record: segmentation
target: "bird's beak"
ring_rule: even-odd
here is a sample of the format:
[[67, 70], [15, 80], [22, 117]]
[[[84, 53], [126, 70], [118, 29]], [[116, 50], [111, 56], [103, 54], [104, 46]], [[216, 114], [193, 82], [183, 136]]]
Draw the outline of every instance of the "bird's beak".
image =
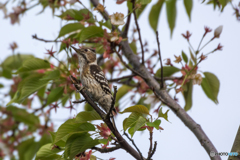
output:
[[70, 47], [73, 48], [77, 53], [78, 51], [78, 49], [72, 46]]

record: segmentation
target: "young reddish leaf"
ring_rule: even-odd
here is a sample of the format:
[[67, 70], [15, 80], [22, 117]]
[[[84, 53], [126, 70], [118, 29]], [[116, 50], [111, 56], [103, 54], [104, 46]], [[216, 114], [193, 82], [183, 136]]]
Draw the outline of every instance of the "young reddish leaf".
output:
[[164, 0], [158, 0], [158, 2], [152, 6], [151, 10], [149, 14], [148, 21], [149, 19], [149, 23], [154, 32], [156, 32], [158, 24], [160, 14], [162, 6], [164, 2]]
[[205, 78], [202, 79], [202, 81], [201, 85], [203, 90], [209, 99], [211, 99], [214, 103], [218, 104], [218, 99], [217, 99], [219, 91], [220, 83], [217, 77], [212, 73], [208, 72], [204, 72]]

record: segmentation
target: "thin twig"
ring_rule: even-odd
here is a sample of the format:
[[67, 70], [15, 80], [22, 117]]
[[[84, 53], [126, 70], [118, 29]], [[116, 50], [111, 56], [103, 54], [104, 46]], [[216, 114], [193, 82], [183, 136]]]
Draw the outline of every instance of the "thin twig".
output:
[[32, 38], [37, 40], [42, 41], [46, 43], [53, 42], [63, 42], [59, 40], [47, 40], [40, 38], [38, 38], [36, 34], [31, 36], [33, 37]]
[[79, 103], [86, 102], [85, 98], [84, 100], [74, 101], [71, 103]]
[[98, 151], [101, 153], [108, 153], [119, 149], [122, 148], [121, 145], [117, 144], [119, 145], [117, 145], [114, 147], [108, 148], [104, 148], [92, 147], [91, 149]]
[[[163, 77], [163, 80], [169, 80], [180, 79], [184, 77], [174, 77], [170, 76], [172, 77]], [[154, 76], [154, 80], [155, 79], [158, 81], [162, 81], [162, 78], [161, 78]]]
[[124, 134], [132, 143], [137, 150], [140, 155], [142, 160], [144, 160], [141, 152], [137, 146], [136, 145], [133, 139], [129, 137], [127, 133], [125, 131]]
[[123, 79], [131, 78], [137, 75], [133, 74], [132, 75], [124, 76], [119, 78], [113, 79], [108, 80], [108, 82], [116, 82]]
[[163, 89], [163, 68], [161, 54], [160, 48], [160, 44], [158, 35], [158, 31], [156, 31], [156, 36], [158, 47], [158, 52], [160, 60], [161, 74], [161, 80], [160, 89]]
[[148, 157], [147, 160], [150, 160], [151, 158], [155, 152], [157, 147], [157, 141], [154, 142], [154, 147], [151, 153]]
[[124, 66], [130, 70], [137, 75], [138, 75], [143, 78], [145, 76], [143, 76], [138, 72], [133, 69], [129, 66], [127, 64], [125, 61], [123, 61], [122, 57], [119, 52], [115, 50], [116, 53], [120, 59], [120, 60], [124, 65]]
[[125, 38], [126, 38], [128, 34], [130, 22], [131, 21], [131, 17], [130, 10], [128, 10], [128, 16], [127, 20], [124, 31], [123, 30], [122, 37]]
[[142, 40], [141, 36], [140, 29], [137, 19], [135, 9], [134, 11], [135, 5], [135, 0], [133, 0], [132, 5], [133, 12], [135, 21], [135, 25], [136, 25], [139, 37], [140, 45], [141, 45], [142, 57], [142, 63], [144, 66], [144, 52]]
[[148, 158], [149, 158], [152, 152], [152, 148], [153, 144], [152, 145], [153, 136], [153, 132], [152, 131], [148, 132], [150, 133], [150, 139], [149, 137], [150, 145], [148, 154]]

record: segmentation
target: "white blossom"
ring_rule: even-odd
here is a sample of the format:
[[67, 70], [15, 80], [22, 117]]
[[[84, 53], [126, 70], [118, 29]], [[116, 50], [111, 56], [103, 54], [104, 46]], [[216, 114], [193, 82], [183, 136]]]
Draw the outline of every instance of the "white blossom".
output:
[[124, 25], [125, 24], [124, 19], [124, 14], [116, 12], [115, 14], [111, 15], [110, 16], [111, 23], [114, 25]]
[[214, 32], [214, 36], [215, 38], [219, 38], [221, 33], [222, 33], [223, 26], [221, 24], [220, 26], [216, 28]]
[[151, 104], [151, 108], [154, 108], [155, 106], [159, 101], [159, 100], [153, 93], [152, 95], [148, 95], [147, 99], [145, 100], [144, 101], [145, 104]]

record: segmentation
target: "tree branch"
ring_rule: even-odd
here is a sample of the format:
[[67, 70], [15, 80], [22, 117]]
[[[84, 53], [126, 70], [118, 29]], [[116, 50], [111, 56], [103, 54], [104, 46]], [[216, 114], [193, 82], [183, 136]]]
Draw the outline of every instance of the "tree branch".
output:
[[[195, 135], [208, 154], [208, 156], [211, 151], [217, 152], [216, 148], [214, 146], [210, 140], [202, 129], [200, 125], [195, 122], [186, 112], [175, 100], [173, 100], [166, 90], [160, 90], [160, 88], [159, 84], [154, 78], [151, 74], [146, 68], [145, 66], [141, 65], [141, 64], [138, 59], [137, 55], [134, 54], [129, 45], [127, 41], [123, 41], [120, 43], [123, 51], [123, 54], [128, 58], [129, 62], [137, 72], [139, 72], [143, 75], [145, 75], [141, 78], [143, 78], [150, 88], [155, 89], [156, 96], [174, 112], [182, 121]], [[212, 159], [221, 160], [220, 156], [216, 156]]]
[[47, 40], [40, 38], [38, 38], [37, 34], [33, 35], [32, 34], [32, 38], [37, 40], [42, 41], [46, 43], [53, 42], [61, 42], [63, 41], [53, 40]]
[[149, 142], [150, 140], [150, 145], [148, 154], [148, 158], [147, 158], [148, 160], [152, 152], [152, 144], [153, 146], [152, 141], [153, 137], [152, 139], [153, 133], [152, 131], [149, 131], [150, 135]]
[[130, 74], [132, 75], [124, 76], [119, 78], [108, 80], [108, 82], [116, 82], [123, 79], [131, 78], [137, 75], [133, 74]]
[[130, 138], [126, 132], [124, 132], [124, 134], [132, 143], [137, 150], [141, 157], [141, 160], [144, 160], [141, 152], [137, 146], [136, 145], [133, 139]]
[[126, 38], [128, 34], [129, 27], [131, 19], [131, 14], [129, 10], [128, 11], [128, 16], [127, 20], [124, 31], [123, 30], [122, 37], [125, 38]]
[[147, 160], [150, 160], [154, 153], [155, 153], [157, 145], [157, 144], [156, 140], [154, 143], [154, 147], [151, 153], [148, 157]]
[[133, 0], [132, 3], [132, 7], [134, 16], [135, 24], [136, 25], [139, 37], [140, 44], [142, 53], [142, 63], [144, 66], [144, 52], [142, 40], [140, 30], [139, 25], [137, 21], [136, 13], [134, 7], [135, 9], [135, 0]]
[[[120, 44], [121, 48], [122, 46], [123, 53], [129, 61], [129, 62], [133, 67], [133, 69], [145, 76], [140, 76], [143, 78], [150, 88], [155, 89], [154, 93], [157, 97], [173, 111], [182, 121], [194, 134], [196, 136], [200, 143], [204, 148], [209, 156], [210, 156], [209, 152], [214, 151], [215, 153], [219, 153], [218, 152], [213, 144], [202, 129], [200, 125], [195, 122], [186, 112], [168, 93], [166, 90], [160, 90], [160, 88], [159, 84], [154, 78], [144, 65], [141, 64], [138, 59], [138, 56], [134, 54], [128, 43], [128, 41], [122, 41]], [[96, 7], [98, 3], [98, 0], [91, 0], [92, 4]], [[213, 157], [209, 157], [215, 160], [221, 160], [220, 156], [217, 156]]]
[[121, 145], [117, 144], [119, 145], [117, 145], [114, 147], [108, 148], [104, 148], [92, 147], [91, 149], [98, 151], [101, 153], [108, 153], [119, 149], [122, 148]]
[[75, 87], [83, 96], [87, 101], [100, 116], [102, 119], [106, 124], [115, 136], [117, 139], [122, 148], [125, 150], [135, 158], [139, 160], [143, 160], [142, 159], [138, 152], [131, 147], [127, 142], [121, 135], [117, 129], [115, 128], [114, 127], [110, 120], [111, 119], [105, 119], [105, 115], [106, 115], [97, 105], [97, 104], [93, 102], [89, 96], [85, 93], [84, 89], [81, 89], [81, 87], [76, 78], [72, 76], [70, 76], [70, 78]]
[[161, 74], [161, 81], [160, 88], [163, 89], [163, 68], [161, 55], [160, 46], [158, 35], [158, 31], [156, 31], [156, 36], [158, 47], [158, 52], [160, 60]]

